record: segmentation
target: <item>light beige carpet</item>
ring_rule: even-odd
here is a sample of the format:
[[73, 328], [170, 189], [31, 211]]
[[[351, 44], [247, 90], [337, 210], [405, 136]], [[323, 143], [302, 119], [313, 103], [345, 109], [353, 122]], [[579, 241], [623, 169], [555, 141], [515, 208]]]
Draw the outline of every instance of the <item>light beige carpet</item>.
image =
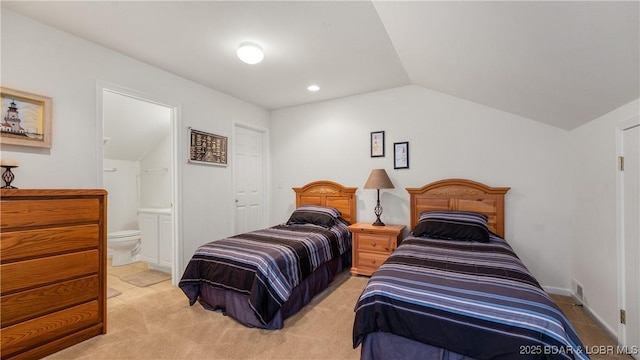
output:
[[110, 287], [108, 287], [107, 290], [107, 298], [111, 298], [117, 296], [121, 294], [121, 291], [115, 289]]
[[[169, 286], [149, 295], [132, 298], [122, 302], [115, 302], [107, 310], [107, 334], [98, 336], [49, 356], [45, 360], [121, 360], [159, 359], [176, 360], [186, 359], [217, 360], [356, 360], [360, 358], [360, 349], [352, 348], [352, 335], [354, 316], [354, 306], [368, 279], [364, 277], [351, 277], [346, 270], [327, 289], [317, 296], [298, 313], [286, 320], [283, 329], [270, 331], [246, 327], [219, 312], [206, 311], [199, 303], [189, 307], [187, 298], [178, 287]], [[555, 300], [573, 323], [586, 346], [607, 345], [615, 346], [615, 342], [594, 324], [581, 307], [574, 306], [570, 298], [554, 296]], [[591, 360], [633, 360], [630, 356], [594, 355]]]
[[145, 270], [140, 272], [132, 273], [120, 276], [121, 280], [136, 286], [141, 287], [146, 287], [167, 280], [172, 279], [170, 274], [154, 270]]
[[189, 307], [189, 300], [178, 287], [167, 287], [148, 295], [132, 298], [122, 302], [115, 302], [107, 308], [107, 334], [98, 336], [49, 356], [46, 360], [152, 360], [193, 360], [359, 360], [360, 350], [352, 348], [352, 330], [354, 315], [354, 305], [368, 279], [363, 277], [351, 277], [348, 270], [340, 274], [327, 290], [318, 295], [298, 313], [285, 321], [284, 330], [265, 330], [245, 327], [223, 313], [205, 310], [199, 303]]

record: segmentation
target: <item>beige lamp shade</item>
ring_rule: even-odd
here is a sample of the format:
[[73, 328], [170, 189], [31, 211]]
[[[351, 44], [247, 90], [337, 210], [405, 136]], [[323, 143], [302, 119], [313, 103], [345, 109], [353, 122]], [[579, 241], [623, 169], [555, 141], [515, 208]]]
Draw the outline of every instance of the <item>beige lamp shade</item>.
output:
[[393, 189], [394, 187], [389, 177], [384, 169], [373, 169], [370, 174], [364, 186], [364, 189]]

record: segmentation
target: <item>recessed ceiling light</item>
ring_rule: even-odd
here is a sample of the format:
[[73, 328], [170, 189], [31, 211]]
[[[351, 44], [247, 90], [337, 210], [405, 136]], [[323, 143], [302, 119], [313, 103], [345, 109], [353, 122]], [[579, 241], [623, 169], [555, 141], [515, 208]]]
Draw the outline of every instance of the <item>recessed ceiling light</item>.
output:
[[237, 56], [244, 62], [248, 64], [256, 64], [261, 62], [264, 58], [264, 54], [260, 46], [254, 43], [246, 42], [241, 44], [237, 51]]
[[307, 87], [308, 91], [315, 92], [320, 90], [320, 87], [318, 85], [312, 84], [314, 85], [310, 85]]

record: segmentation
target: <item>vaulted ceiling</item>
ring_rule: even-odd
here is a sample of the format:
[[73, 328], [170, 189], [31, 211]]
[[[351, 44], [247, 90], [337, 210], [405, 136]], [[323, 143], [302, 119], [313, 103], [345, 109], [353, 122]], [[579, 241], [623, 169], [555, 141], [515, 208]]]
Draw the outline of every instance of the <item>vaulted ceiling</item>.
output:
[[[188, 79], [271, 110], [412, 84], [424, 87], [565, 129], [572, 129], [640, 97], [640, 1], [468, 1], [178, 1], [51, 1], [33, 2], [3, 1], [1, 6]], [[235, 53], [238, 45], [246, 40], [261, 44], [265, 53], [265, 61], [256, 65], [241, 64]], [[305, 89], [311, 83], [319, 84], [321, 90], [312, 94]]]
[[171, 132], [172, 109], [164, 106], [144, 101], [108, 91], [103, 91], [103, 127], [104, 143], [104, 159], [139, 161], [163, 141]]

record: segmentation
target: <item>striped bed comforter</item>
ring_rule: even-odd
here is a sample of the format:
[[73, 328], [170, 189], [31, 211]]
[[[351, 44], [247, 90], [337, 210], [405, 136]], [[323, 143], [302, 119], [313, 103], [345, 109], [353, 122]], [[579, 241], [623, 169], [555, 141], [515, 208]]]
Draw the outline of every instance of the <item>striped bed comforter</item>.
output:
[[250, 305], [259, 320], [264, 324], [269, 323], [297, 285], [322, 264], [348, 251], [351, 247], [351, 236], [346, 224], [338, 220], [335, 225], [329, 229], [312, 225], [280, 225], [247, 233], [208, 243], [199, 247], [188, 264], [179, 285], [188, 298], [192, 306], [200, 296], [200, 286], [210, 286], [239, 292], [248, 296]]
[[356, 304], [353, 337], [354, 348], [359, 345], [367, 334], [374, 332], [387, 332], [416, 341], [445, 349], [477, 359], [588, 359], [584, 347], [569, 321], [538, 283], [505, 240], [492, 235], [489, 243], [440, 240], [412, 237], [406, 238], [396, 250], [371, 278]]

